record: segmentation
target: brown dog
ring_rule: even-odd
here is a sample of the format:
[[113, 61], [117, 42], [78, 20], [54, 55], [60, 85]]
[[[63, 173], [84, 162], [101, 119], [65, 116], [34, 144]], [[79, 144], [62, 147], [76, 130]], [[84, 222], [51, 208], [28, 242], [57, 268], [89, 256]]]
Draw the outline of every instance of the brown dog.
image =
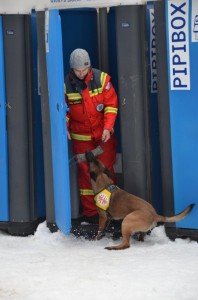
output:
[[113, 250], [121, 250], [130, 247], [130, 235], [139, 232], [147, 232], [156, 226], [158, 222], [176, 222], [186, 217], [194, 206], [194, 204], [189, 205], [185, 210], [176, 216], [166, 217], [158, 215], [152, 205], [146, 201], [134, 195], [130, 194], [114, 185], [109, 171], [94, 155], [91, 151], [87, 151], [85, 154], [91, 179], [91, 182], [94, 193], [99, 216], [99, 230], [96, 239], [100, 239], [104, 233], [108, 219], [107, 215], [112, 219], [116, 220], [123, 219], [122, 224], [122, 243], [116, 246], [108, 247], [104, 249]]

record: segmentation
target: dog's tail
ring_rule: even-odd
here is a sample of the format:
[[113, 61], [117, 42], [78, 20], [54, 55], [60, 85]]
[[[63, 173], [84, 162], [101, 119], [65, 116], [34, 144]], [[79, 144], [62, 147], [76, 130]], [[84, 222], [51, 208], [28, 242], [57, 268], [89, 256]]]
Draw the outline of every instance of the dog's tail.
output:
[[195, 204], [190, 204], [187, 208], [180, 213], [174, 216], [170, 217], [166, 217], [158, 215], [158, 218], [157, 222], [166, 222], [164, 223], [168, 222], [167, 223], [175, 222], [179, 221], [183, 219], [190, 213], [193, 208]]

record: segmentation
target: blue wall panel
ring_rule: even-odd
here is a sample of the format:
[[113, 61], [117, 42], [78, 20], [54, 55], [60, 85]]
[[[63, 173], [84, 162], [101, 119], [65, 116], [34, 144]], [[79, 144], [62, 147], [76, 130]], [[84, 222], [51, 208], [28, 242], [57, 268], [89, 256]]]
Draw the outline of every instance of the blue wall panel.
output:
[[83, 48], [87, 50], [90, 56], [92, 65], [93, 67], [98, 68], [99, 64], [98, 55], [98, 48], [97, 25], [97, 14], [96, 9], [73, 9], [71, 10], [60, 10], [61, 21], [62, 27], [63, 51], [64, 65], [64, 75], [65, 77], [69, 70], [69, 60], [70, 54], [74, 49], [79, 48]]
[[6, 98], [5, 93], [4, 62], [3, 44], [2, 23], [2, 18], [0, 15], [0, 221], [8, 221], [9, 219], [8, 206], [8, 170], [7, 161], [8, 163], [7, 156], [7, 140], [6, 119]]

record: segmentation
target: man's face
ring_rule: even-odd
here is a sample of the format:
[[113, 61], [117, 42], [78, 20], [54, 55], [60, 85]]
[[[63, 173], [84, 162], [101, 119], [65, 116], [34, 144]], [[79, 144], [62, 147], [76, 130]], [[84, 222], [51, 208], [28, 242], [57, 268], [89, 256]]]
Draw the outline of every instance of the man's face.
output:
[[89, 72], [90, 68], [88, 67], [84, 68], [73, 69], [73, 70], [76, 76], [81, 80], [82, 80], [86, 77]]

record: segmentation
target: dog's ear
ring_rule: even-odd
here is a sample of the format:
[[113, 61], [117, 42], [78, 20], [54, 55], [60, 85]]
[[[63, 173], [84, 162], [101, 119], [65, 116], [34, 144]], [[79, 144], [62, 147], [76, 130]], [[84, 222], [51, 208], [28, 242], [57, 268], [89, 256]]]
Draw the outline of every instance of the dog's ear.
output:
[[106, 168], [105, 168], [103, 172], [109, 177], [111, 178], [112, 176], [111, 172]]

